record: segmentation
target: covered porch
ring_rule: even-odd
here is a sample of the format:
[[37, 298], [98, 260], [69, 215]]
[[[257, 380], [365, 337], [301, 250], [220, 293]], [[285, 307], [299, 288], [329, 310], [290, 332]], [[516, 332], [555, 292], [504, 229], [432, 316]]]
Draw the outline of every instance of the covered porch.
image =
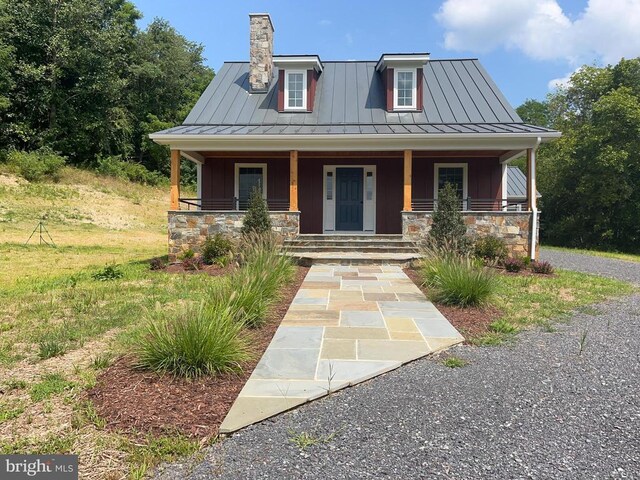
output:
[[[270, 211], [275, 230], [288, 237], [294, 237], [300, 234], [350, 234], [373, 235], [401, 234], [408, 239], [415, 239], [428, 231], [433, 210], [437, 207], [437, 192], [447, 182], [455, 185], [460, 195], [460, 207], [471, 234], [492, 234], [503, 237], [513, 248], [514, 254], [535, 254], [537, 239], [537, 213], [535, 193], [535, 149], [537, 145], [524, 149], [474, 149], [347, 151], [244, 151], [172, 150], [171, 159], [170, 252], [183, 248], [183, 239], [191, 245], [218, 231], [237, 234], [241, 226], [249, 194], [255, 186], [261, 189]], [[527, 198], [510, 200], [507, 195], [507, 164], [522, 154], [527, 157]], [[197, 197], [181, 197], [179, 173], [181, 158], [196, 162], [198, 174]]]

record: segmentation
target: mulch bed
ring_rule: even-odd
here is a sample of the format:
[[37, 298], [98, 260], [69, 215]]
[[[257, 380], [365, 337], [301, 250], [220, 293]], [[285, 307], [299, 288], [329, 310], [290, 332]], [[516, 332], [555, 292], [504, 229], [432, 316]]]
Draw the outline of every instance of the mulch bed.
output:
[[219, 426], [270, 342], [303, 280], [309, 268], [298, 267], [294, 280], [282, 288], [280, 301], [271, 308], [264, 326], [250, 332], [254, 355], [252, 360], [243, 365], [243, 373], [239, 375], [225, 375], [194, 380], [187, 380], [168, 375], [161, 375], [132, 368], [132, 358], [124, 357], [117, 361], [100, 376], [96, 386], [88, 392], [88, 398], [93, 401], [98, 413], [106, 422], [106, 428], [126, 432], [135, 436], [150, 433], [156, 435], [180, 433], [195, 438], [208, 439], [217, 435]]
[[[490, 306], [480, 307], [469, 307], [463, 308], [439, 304], [435, 304], [437, 308], [447, 319], [465, 338], [465, 344], [470, 344], [469, 340], [483, 335], [490, 332], [488, 326], [500, 317], [502, 313], [499, 309]], [[428, 298], [429, 294], [428, 289], [422, 284], [422, 280], [419, 274], [415, 269], [407, 268], [403, 270], [407, 275], [423, 292]]]

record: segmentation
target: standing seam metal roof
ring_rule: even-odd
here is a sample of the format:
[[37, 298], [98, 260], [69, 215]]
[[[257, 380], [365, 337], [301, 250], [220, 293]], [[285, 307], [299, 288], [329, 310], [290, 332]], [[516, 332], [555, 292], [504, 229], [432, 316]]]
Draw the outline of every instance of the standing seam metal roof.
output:
[[[324, 69], [317, 82], [313, 112], [277, 112], [277, 80], [272, 82], [268, 91], [263, 93], [250, 93], [248, 81], [249, 66], [248, 62], [226, 62], [208, 86], [181, 126], [175, 127], [158, 133], [175, 134], [250, 134], [254, 135], [293, 134], [350, 134], [367, 133], [371, 134], [394, 133], [410, 134], [439, 133], [543, 133], [551, 130], [524, 124], [477, 59], [431, 60], [424, 65], [423, 86], [423, 112], [386, 112], [386, 95], [381, 75], [375, 70], [377, 61], [323, 62]], [[274, 79], [278, 79], [278, 69], [274, 68]]]

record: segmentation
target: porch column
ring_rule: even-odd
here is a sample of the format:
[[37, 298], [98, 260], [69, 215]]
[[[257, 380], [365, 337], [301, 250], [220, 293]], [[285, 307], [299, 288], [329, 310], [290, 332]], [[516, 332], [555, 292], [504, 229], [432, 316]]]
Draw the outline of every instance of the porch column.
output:
[[536, 189], [535, 166], [535, 151], [532, 147], [527, 150], [527, 206], [529, 211], [532, 211], [536, 209]]
[[412, 211], [412, 150], [404, 150], [404, 194], [403, 211]]
[[298, 211], [299, 207], [298, 206], [298, 151], [290, 151], [290, 193], [289, 211]]
[[170, 206], [171, 210], [179, 210], [180, 208], [179, 204], [180, 194], [180, 150], [171, 150], [171, 163], [170, 186]]

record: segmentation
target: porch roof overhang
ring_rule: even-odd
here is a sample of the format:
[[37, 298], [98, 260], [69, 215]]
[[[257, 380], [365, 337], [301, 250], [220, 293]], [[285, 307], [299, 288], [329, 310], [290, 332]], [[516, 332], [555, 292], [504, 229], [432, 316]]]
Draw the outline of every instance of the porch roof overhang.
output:
[[508, 161], [516, 157], [524, 150], [535, 147], [540, 143], [560, 137], [560, 132], [547, 131], [543, 132], [511, 133], [443, 133], [409, 134], [405, 133], [393, 134], [275, 134], [271, 135], [265, 134], [254, 135], [248, 134], [190, 134], [157, 132], [148, 137], [160, 145], [168, 145], [173, 149], [186, 152], [211, 151], [367, 151], [375, 150], [384, 151], [419, 150], [503, 150], [512, 152], [512, 156], [501, 160]]

